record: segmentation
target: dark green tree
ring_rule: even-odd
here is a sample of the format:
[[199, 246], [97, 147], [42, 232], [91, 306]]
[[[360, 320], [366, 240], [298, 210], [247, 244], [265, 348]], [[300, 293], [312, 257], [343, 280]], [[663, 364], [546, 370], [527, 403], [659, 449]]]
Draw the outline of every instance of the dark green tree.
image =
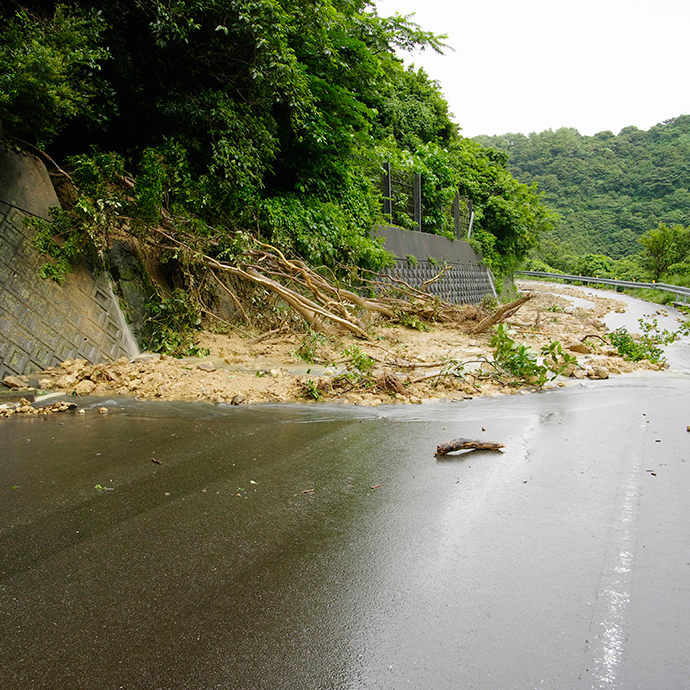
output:
[[664, 223], [660, 223], [658, 227], [649, 231], [640, 237], [639, 241], [644, 248], [643, 261], [645, 266], [655, 281], [661, 280], [673, 264], [681, 264], [687, 260], [690, 253], [690, 229], [679, 224], [668, 226]]
[[0, 121], [8, 134], [27, 139], [39, 145], [48, 144], [64, 129], [70, 120], [77, 119], [85, 124], [102, 123], [107, 117], [107, 108], [97, 108], [97, 99], [107, 96], [107, 88], [99, 73], [103, 62], [108, 56], [108, 50], [99, 43], [106, 26], [101, 16], [94, 12], [84, 12], [58, 5], [48, 17], [32, 15], [20, 8], [10, 22], [0, 14]]

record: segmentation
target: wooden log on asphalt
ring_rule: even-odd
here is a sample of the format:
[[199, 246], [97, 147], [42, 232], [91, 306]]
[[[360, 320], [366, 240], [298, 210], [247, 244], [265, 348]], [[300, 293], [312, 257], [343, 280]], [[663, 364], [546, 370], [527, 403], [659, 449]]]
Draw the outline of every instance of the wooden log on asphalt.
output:
[[500, 443], [462, 438], [458, 438], [449, 442], [439, 444], [436, 449], [435, 456], [445, 455], [452, 452], [460, 450], [491, 450], [496, 451], [506, 446]]

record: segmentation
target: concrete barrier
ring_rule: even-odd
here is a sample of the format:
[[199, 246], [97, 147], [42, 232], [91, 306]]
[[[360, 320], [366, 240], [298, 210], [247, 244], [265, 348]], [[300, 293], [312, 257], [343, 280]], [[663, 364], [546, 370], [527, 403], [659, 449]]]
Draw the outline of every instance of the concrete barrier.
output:
[[40, 278], [39, 271], [45, 260], [32, 245], [32, 233], [23, 222], [28, 214], [49, 220], [49, 208], [59, 205], [49, 176], [42, 162], [34, 156], [6, 150], [0, 146], [0, 382], [7, 374], [26, 374], [56, 365], [68, 358], [81, 358], [93, 363], [135, 355], [137, 348], [124, 322], [120, 308], [105, 274], [97, 276], [84, 265], [77, 266], [62, 285]]
[[414, 287], [419, 287], [426, 281], [436, 276], [443, 267], [444, 262], [452, 268], [440, 280], [428, 287], [428, 292], [442, 299], [455, 303], [479, 303], [487, 295], [496, 297], [496, 292], [490, 271], [481, 264], [482, 257], [476, 253], [468, 242], [450, 239], [435, 235], [389, 226], [383, 226], [376, 229], [374, 235], [385, 239], [385, 248], [396, 256], [396, 266], [389, 270], [391, 277], [403, 280]]

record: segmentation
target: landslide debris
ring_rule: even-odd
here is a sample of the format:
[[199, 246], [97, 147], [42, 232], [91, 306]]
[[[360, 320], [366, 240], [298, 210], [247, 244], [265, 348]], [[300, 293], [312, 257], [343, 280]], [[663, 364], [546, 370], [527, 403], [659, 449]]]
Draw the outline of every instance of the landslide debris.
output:
[[[421, 331], [398, 324], [372, 326], [369, 342], [349, 335], [329, 336], [322, 333], [281, 331], [257, 335], [225, 334], [203, 331], [198, 334], [199, 346], [210, 353], [207, 357], [177, 359], [164, 355], [144, 354], [131, 360], [123, 358], [110, 363], [92, 365], [83, 360], [66, 360], [61, 365], [30, 376], [15, 377], [20, 384], [75, 396], [76, 402], [87, 396], [130, 396], [148, 400], [184, 400], [237, 405], [258, 403], [332, 401], [371, 406], [392, 402], [411, 403], [442, 399], [459, 401], [483, 395], [510, 394], [535, 387], [534, 382], [513, 380], [496, 375], [491, 331], [477, 334], [469, 332], [485, 317], [487, 312], [472, 306], [474, 316], [461, 323], [437, 323]], [[637, 369], [660, 369], [660, 364], [624, 361], [604, 339], [605, 328], [599, 317], [622, 305], [614, 300], [595, 298], [593, 309], [574, 308], [564, 297], [539, 292], [505, 322], [517, 344], [529, 346], [533, 352], [558, 339], [565, 345], [563, 349], [577, 356], [577, 363], [569, 363], [557, 380], [545, 383], [545, 387], [567, 385], [568, 381], [605, 378]]]

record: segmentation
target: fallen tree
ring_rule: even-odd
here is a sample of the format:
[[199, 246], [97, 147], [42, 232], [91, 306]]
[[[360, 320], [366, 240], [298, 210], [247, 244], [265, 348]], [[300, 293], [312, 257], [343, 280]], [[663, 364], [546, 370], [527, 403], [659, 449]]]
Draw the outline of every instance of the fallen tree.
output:
[[[450, 267], [445, 267], [418, 289], [385, 273], [350, 269], [357, 277], [360, 293], [351, 286], [344, 286], [329, 269], [322, 268], [322, 273], [298, 259], [288, 259], [277, 247], [253, 239], [252, 247], [233, 262], [222, 260], [202, 251], [196, 250], [164, 229], [158, 227], [157, 232], [165, 241], [164, 247], [168, 249], [184, 249], [197, 263], [212, 273], [223, 290], [229, 294], [245, 318], [247, 312], [238, 296], [219, 279], [218, 275], [227, 274], [273, 293], [304, 320], [312, 330], [332, 335], [347, 332], [366, 340], [372, 340], [365, 321], [371, 320], [373, 316], [404, 324], [415, 318], [425, 323], [435, 322], [475, 324], [465, 329], [473, 333], [480, 333], [514, 314], [533, 295], [529, 294], [516, 301], [501, 307], [492, 315], [473, 305], [457, 305], [429, 294], [428, 288], [443, 277]], [[324, 276], [323, 272], [331, 273], [329, 277]]]

